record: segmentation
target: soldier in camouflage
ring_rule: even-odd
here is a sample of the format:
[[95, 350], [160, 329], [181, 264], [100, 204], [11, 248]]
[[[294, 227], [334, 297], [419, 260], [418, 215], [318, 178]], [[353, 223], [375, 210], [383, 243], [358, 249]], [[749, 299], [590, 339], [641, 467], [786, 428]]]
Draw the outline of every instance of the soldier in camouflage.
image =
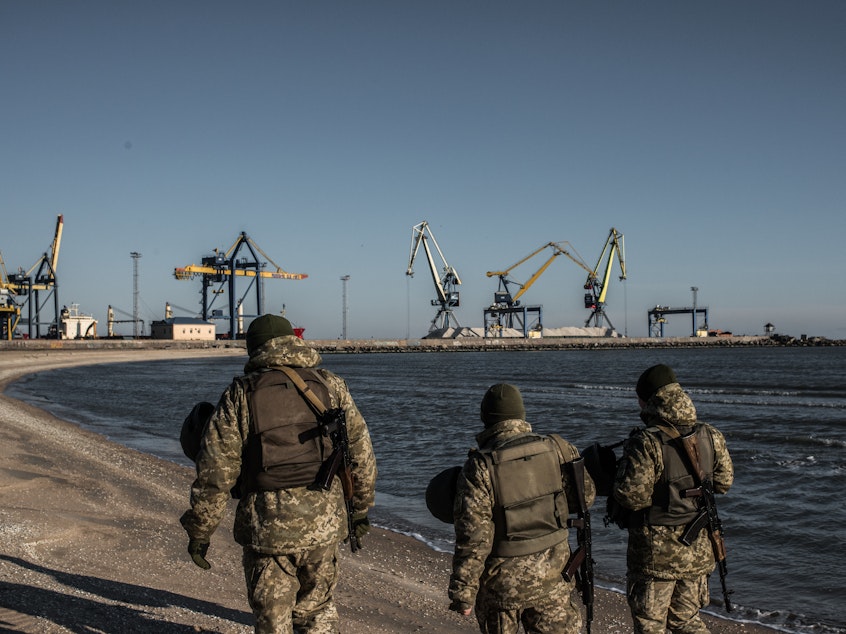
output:
[[319, 467], [333, 448], [317, 430], [317, 416], [282, 372], [271, 370], [273, 366], [291, 366], [328, 407], [345, 411], [354, 485], [353, 508], [353, 529], [359, 538], [369, 530], [368, 510], [374, 503], [377, 470], [368, 429], [342, 378], [318, 367], [322, 357], [295, 335], [288, 319], [266, 314], [251, 322], [246, 340], [249, 357], [243, 376], [235, 379], [222, 395], [204, 433], [196, 462], [197, 476], [191, 488], [191, 507], [180, 519], [189, 537], [188, 550], [194, 562], [203, 569], [211, 566], [205, 559], [211, 536], [224, 516], [230, 494], [239, 496], [233, 536], [243, 547], [243, 561], [249, 602], [256, 618], [256, 633], [291, 633], [332, 634], [338, 632], [338, 614], [332, 598], [338, 577], [339, 544], [348, 536], [346, 507], [339, 478], [335, 477], [327, 490], [313, 484]]
[[689, 547], [680, 541], [686, 526], [697, 513], [696, 499], [683, 496], [683, 491], [697, 487], [686, 452], [676, 442], [679, 438], [695, 434], [700, 467], [713, 483], [714, 493], [725, 493], [733, 483], [733, 467], [723, 434], [712, 426], [698, 421], [695, 407], [669, 366], [659, 364], [644, 371], [638, 381], [636, 389], [641, 409], [640, 417], [647, 427], [635, 430], [625, 444], [613, 487], [613, 499], [632, 513], [628, 525], [627, 574], [627, 594], [635, 631], [639, 634], [663, 634], [667, 630], [674, 633], [705, 634], [709, 631], [700, 616], [700, 610], [709, 603], [708, 576], [714, 570], [715, 562], [707, 530], [702, 530]]
[[[477, 435], [479, 450], [472, 450], [458, 477], [454, 508], [455, 548], [449, 589], [450, 609], [466, 616], [470, 615], [474, 606], [480, 630], [483, 634], [517, 633], [521, 623], [526, 634], [543, 633], [569, 634], [579, 632], [582, 622], [580, 606], [573, 596], [574, 582], [566, 583], [561, 575], [570, 554], [567, 525], [568, 509], [578, 509], [578, 502], [573, 483], [561, 466], [580, 456], [574, 446], [559, 437], [533, 434], [530, 424], [525, 421], [525, 410], [519, 390], [514, 385], [498, 384], [488, 389], [481, 403], [481, 418], [486, 428]], [[593, 481], [585, 474], [585, 497], [588, 505], [593, 503], [595, 492]]]

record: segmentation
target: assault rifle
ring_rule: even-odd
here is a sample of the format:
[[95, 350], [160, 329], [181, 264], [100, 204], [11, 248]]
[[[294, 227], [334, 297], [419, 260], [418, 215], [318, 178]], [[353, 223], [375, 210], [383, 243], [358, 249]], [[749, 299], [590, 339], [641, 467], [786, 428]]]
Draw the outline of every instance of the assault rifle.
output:
[[707, 528], [712, 550], [719, 574], [725, 608], [728, 613], [734, 609], [729, 598], [733, 591], [727, 588], [727, 559], [725, 545], [723, 538], [723, 528], [717, 510], [712, 481], [706, 477], [700, 466], [698, 447], [694, 433], [680, 438], [687, 454], [694, 467], [694, 476], [699, 485], [692, 489], [688, 489], [683, 492], [683, 497], [697, 498], [698, 513], [688, 525], [679, 540], [686, 545], [690, 546], [703, 528]]
[[334, 450], [330, 456], [321, 466], [316, 478], [315, 484], [324, 490], [329, 490], [336, 475], [341, 479], [347, 516], [348, 536], [352, 552], [356, 552], [360, 547], [360, 543], [355, 534], [352, 503], [354, 491], [354, 484], [351, 471], [352, 460], [349, 448], [345, 412], [340, 408], [328, 408], [305, 383], [293, 368], [286, 366], [270, 366], [283, 372], [290, 378], [304, 398], [308, 400], [317, 415], [318, 431], [322, 436], [330, 438]]
[[346, 509], [348, 529], [348, 535], [351, 551], [355, 552], [360, 549], [360, 541], [356, 535], [353, 520], [353, 501], [354, 485], [351, 470], [352, 460], [349, 448], [345, 412], [340, 408], [333, 408], [327, 410], [320, 415], [318, 425], [322, 435], [330, 438], [332, 443], [333, 451], [322, 467], [317, 480], [320, 487], [324, 490], [330, 490], [333, 479], [336, 475], [341, 479]]
[[594, 562], [592, 556], [592, 545], [590, 515], [585, 496], [585, 471], [584, 458], [581, 457], [565, 464], [572, 477], [579, 506], [577, 510], [577, 518], [571, 518], [567, 520], [568, 527], [576, 527], [578, 547], [571, 555], [561, 574], [568, 583], [575, 577], [586, 612], [586, 632], [590, 634], [593, 617], [594, 597]]

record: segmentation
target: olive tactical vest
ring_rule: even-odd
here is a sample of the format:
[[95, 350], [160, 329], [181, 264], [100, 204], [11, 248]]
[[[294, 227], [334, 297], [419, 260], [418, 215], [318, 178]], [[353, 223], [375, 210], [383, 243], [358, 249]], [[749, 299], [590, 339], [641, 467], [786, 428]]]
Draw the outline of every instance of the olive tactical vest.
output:
[[563, 488], [561, 467], [565, 460], [561, 455], [557, 441], [547, 436], [523, 434], [491, 448], [476, 450], [485, 460], [491, 477], [494, 495], [493, 521], [495, 530], [492, 554], [496, 556], [509, 557], [533, 554], [555, 545], [567, 539], [567, 518], [569, 514], [566, 495]]
[[[646, 428], [661, 442], [663, 461], [663, 472], [653, 490], [652, 504], [646, 515], [646, 523], [652, 525], [672, 526], [685, 525], [695, 517], [698, 511], [696, 498], [682, 497], [685, 490], [695, 488], [697, 484], [691, 472], [688, 458], [679, 441], [674, 439], [659, 426]], [[713, 440], [705, 425], [697, 424], [692, 433], [696, 435], [701, 465], [707, 479], [713, 478], [714, 454]]]
[[[268, 370], [246, 377], [244, 381], [250, 412], [250, 435], [246, 445], [242, 470], [246, 491], [270, 491], [314, 484], [322, 463], [332, 451], [331, 441], [320, 433], [317, 415], [288, 377], [282, 371]], [[316, 373], [310, 369], [296, 368], [295, 370], [322, 402], [329, 404], [329, 390]]]

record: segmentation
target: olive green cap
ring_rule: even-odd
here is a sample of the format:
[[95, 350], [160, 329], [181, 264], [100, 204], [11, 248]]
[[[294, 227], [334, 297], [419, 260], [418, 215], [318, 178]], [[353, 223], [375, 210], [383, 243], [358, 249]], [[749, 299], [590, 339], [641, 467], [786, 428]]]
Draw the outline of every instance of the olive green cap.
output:
[[638, 380], [636, 388], [636, 393], [641, 400], [646, 401], [654, 395], [657, 390], [666, 385], [677, 382], [676, 376], [673, 370], [668, 366], [663, 364], [659, 364], [651, 367], [642, 373]]
[[484, 395], [481, 404], [481, 419], [487, 427], [502, 421], [512, 419], [525, 419], [525, 410], [522, 397], [518, 388], [514, 385], [502, 383], [491, 386]]
[[271, 314], [265, 314], [253, 320], [248, 328], [246, 336], [246, 344], [247, 350], [250, 355], [259, 347], [271, 339], [278, 337], [289, 335], [294, 335], [293, 327], [289, 321], [283, 317]]

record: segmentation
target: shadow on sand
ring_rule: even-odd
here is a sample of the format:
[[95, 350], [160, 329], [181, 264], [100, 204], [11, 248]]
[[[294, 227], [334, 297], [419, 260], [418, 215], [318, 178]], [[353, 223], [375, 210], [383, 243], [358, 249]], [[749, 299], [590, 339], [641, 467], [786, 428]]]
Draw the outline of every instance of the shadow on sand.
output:
[[[0, 607], [33, 617], [47, 620], [72, 632], [131, 632], [144, 634], [214, 632], [219, 630], [207, 629], [198, 630], [195, 626], [164, 621], [153, 611], [145, 611], [144, 607], [156, 609], [171, 607], [193, 612], [252, 628], [253, 618], [249, 612], [227, 608], [214, 603], [195, 599], [171, 592], [90, 576], [68, 573], [33, 564], [20, 558], [0, 555], [0, 560], [30, 571], [50, 576], [69, 589], [65, 592], [40, 588], [31, 585], [0, 581]], [[19, 631], [10, 629], [0, 619], [0, 632]]]

